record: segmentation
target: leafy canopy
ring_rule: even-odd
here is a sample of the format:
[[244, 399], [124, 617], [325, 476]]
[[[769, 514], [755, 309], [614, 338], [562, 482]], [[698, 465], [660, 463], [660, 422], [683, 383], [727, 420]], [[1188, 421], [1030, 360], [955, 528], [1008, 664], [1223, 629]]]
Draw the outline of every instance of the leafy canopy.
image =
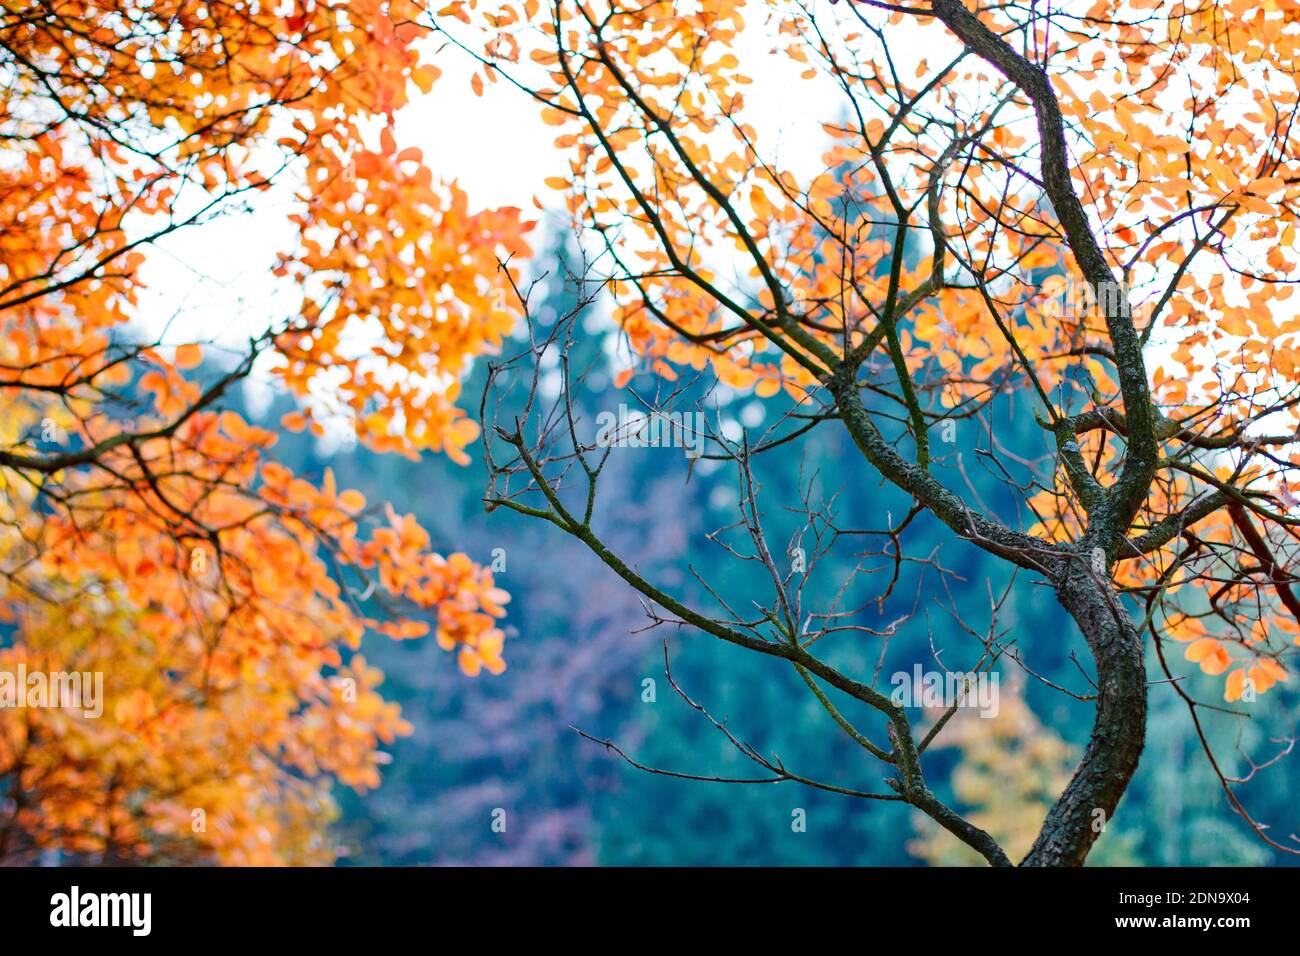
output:
[[[369, 788], [379, 783], [380, 743], [410, 728], [375, 690], [381, 675], [352, 652], [367, 628], [410, 639], [430, 630], [468, 674], [502, 671], [504, 592], [464, 554], [439, 555], [412, 517], [374, 507], [326, 474], [307, 481], [274, 460], [275, 434], [227, 408], [232, 387], [258, 364], [306, 405], [284, 424], [321, 433], [320, 411], [349, 420], [362, 444], [413, 456], [432, 449], [462, 460], [478, 429], [456, 405], [456, 382], [473, 356], [496, 348], [516, 317], [501, 294], [512, 281], [501, 263], [527, 252], [528, 224], [516, 208], [474, 211], [457, 183], [435, 179], [418, 149], [398, 149], [389, 130], [395, 112], [437, 79], [418, 6], [404, 0], [284, 5], [194, 0], [6, 3], [0, 11], [0, 317], [0, 616], [8, 635], [0, 660], [3, 670], [103, 672], [107, 705], [98, 721], [51, 709], [0, 710], [0, 856], [51, 847], [94, 860], [178, 856], [237, 864], [331, 860], [334, 849], [319, 831], [330, 815], [329, 780]], [[181, 324], [155, 339], [138, 322], [146, 247], [241, 207], [280, 181], [296, 186], [290, 214], [298, 237], [271, 268], [300, 288], [301, 308], [233, 352]]]

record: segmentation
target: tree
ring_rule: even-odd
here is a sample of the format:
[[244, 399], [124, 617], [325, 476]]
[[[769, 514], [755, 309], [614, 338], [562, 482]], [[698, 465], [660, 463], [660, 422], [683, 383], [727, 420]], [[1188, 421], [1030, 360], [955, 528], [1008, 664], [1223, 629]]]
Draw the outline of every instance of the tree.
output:
[[[962, 760], [953, 773], [953, 790], [962, 803], [977, 808], [969, 815], [972, 822], [991, 833], [1010, 855], [1023, 856], [1031, 848], [1040, 822], [1067, 781], [1076, 756], [1071, 747], [1044, 726], [1026, 704], [1017, 687], [1007, 687], [1001, 695], [998, 712], [986, 726], [980, 726], [979, 715], [969, 712], [954, 717], [951, 729], [935, 746], [952, 746], [962, 751]], [[922, 817], [921, 836], [910, 845], [913, 852], [935, 865], [976, 865], [985, 862], [967, 846], [957, 843], [931, 820]], [[1132, 859], [1123, 846], [1106, 856], [1114, 840], [1099, 840], [1092, 859], [1105, 865], [1131, 865]]]
[[[378, 783], [379, 745], [410, 728], [374, 689], [381, 676], [353, 651], [367, 628], [408, 639], [431, 629], [469, 674], [503, 669], [501, 618], [507, 595], [465, 554], [438, 555], [411, 516], [377, 512], [327, 473], [310, 482], [273, 460], [274, 434], [228, 408], [230, 391], [261, 362], [290, 394], [324, 396], [287, 417], [285, 427], [322, 431], [321, 417], [342, 416], [365, 446], [410, 455], [437, 449], [460, 461], [477, 428], [456, 405], [456, 381], [473, 356], [498, 344], [517, 317], [504, 298], [510, 257], [525, 254], [528, 224], [514, 208], [473, 212], [457, 184], [435, 180], [416, 149], [398, 149], [389, 126], [412, 88], [427, 92], [438, 74], [418, 43], [431, 29], [411, 2], [307, 2], [289, 6], [187, 0], [7, 3], [0, 15], [0, 132], [0, 309], [5, 331], [0, 347], [0, 704], [0, 862], [50, 851], [87, 861], [198, 860], [244, 863], [332, 860], [330, 781], [366, 788]], [[151, 338], [138, 323], [143, 252], [172, 234], [239, 209], [280, 181], [292, 188], [297, 241], [272, 268], [300, 288], [301, 308], [233, 350], [175, 332]], [[104, 693], [78, 713], [48, 691], [73, 673]], [[364, 323], [370, 348], [355, 348], [355, 331]]]
[[[909, 534], [929, 520], [1007, 564], [1007, 590], [990, 589], [987, 624], [971, 624], [961, 665], [933, 656], [942, 671], [984, 676], [999, 662], [1032, 671], [999, 613], [1013, 591], [1051, 592], [1076, 624], [1090, 660], [1070, 694], [1094, 708], [1092, 735], [1022, 861], [1028, 865], [1080, 865], [1115, 812], [1142, 757], [1151, 680], [1180, 699], [1229, 802], [1252, 831], [1279, 852], [1300, 853], [1300, 846], [1253, 818], [1237, 790], [1292, 746], [1244, 756], [1240, 777], [1211, 743], [1210, 721], [1251, 719], [1259, 699], [1286, 676], [1300, 609], [1294, 589], [1297, 366], [1288, 300], [1295, 269], [1295, 12], [1273, 4], [1094, 3], [1074, 5], [852, 2], [834, 10], [777, 1], [765, 6], [776, 52], [797, 63], [832, 144], [815, 176], [783, 167], [743, 96], [747, 6], [732, 0], [635, 3], [479, 3], [449, 2], [434, 28], [480, 63], [473, 87], [504, 81], [532, 95], [570, 157], [570, 175], [552, 180], [592, 250], [582, 281], [607, 291], [636, 362], [619, 378], [649, 417], [608, 428], [572, 412], [584, 375], [564, 360], [576, 326], [535, 336], [522, 357], [497, 365], [484, 405], [489, 506], [546, 521], [582, 542], [646, 600], [653, 624], [716, 638], [788, 664], [843, 731], [889, 773], [884, 791], [811, 779], [748, 744], [680, 687], [682, 696], [759, 770], [730, 783], [797, 781], [868, 801], [905, 802], [998, 866], [1012, 862], [994, 838], [939, 799], [922, 765], [946, 718], [918, 733], [906, 708], [880, 687], [895, 632], [868, 614], [893, 600], [899, 565], [931, 563], [933, 595], [947, 574], [935, 556], [908, 551]], [[734, 469], [737, 521], [711, 537], [738, 561], [765, 571], [765, 594], [711, 579], [671, 588], [627, 563], [592, 530], [605, 464], [626, 446], [664, 440]], [[811, 430], [844, 428], [860, 455], [861, 477], [841, 493], [875, 500], [873, 524], [840, 525], [835, 494], [821, 495], [808, 480], [774, 510], [754, 476], [753, 461], [771, 453], [791, 463]], [[757, 434], [726, 427], [717, 402], [691, 401], [682, 374], [711, 393], [745, 391], [789, 405]], [[1010, 393], [1040, 423], [1043, 441], [1019, 449], [1003, 443], [987, 416], [994, 397]], [[1003, 479], [1013, 503], [980, 501], [954, 448], [961, 427], [978, 463]], [[1178, 643], [1205, 674], [1225, 674], [1223, 706], [1200, 698], [1178, 668]], [[822, 555], [864, 546], [853, 572], [828, 584], [818, 579]], [[836, 643], [872, 646], [878, 663], [866, 674], [838, 666]], [[523, 413], [494, 415], [494, 400], [523, 394]], [[561, 371], [561, 385], [538, 388], [540, 367]]]
[[[1279, 4], [1092, 0], [1074, 5], [849, 2], [828, 10], [785, 0], [604, 3], [553, 0], [262, 4], [118, 0], [109, 4], [11, 2], [0, 16], [4, 159], [0, 195], [0, 404], [0, 604], [6, 629], [1, 675], [30, 671], [27, 698], [71, 672], [106, 678], [103, 716], [39, 705], [0, 711], [0, 856], [24, 859], [48, 849], [91, 860], [190, 859], [263, 862], [329, 859], [327, 782], [373, 786], [383, 741], [407, 729], [354, 649], [367, 629], [406, 639], [430, 630], [468, 673], [501, 671], [505, 593], [466, 554], [438, 555], [413, 517], [374, 510], [327, 472], [308, 481], [272, 458], [276, 435], [232, 410], [229, 392], [259, 364], [304, 403], [281, 427], [319, 432], [336, 417], [372, 450], [463, 460], [481, 428], [458, 406], [460, 379], [522, 320], [531, 336], [488, 370], [480, 409], [489, 511], [544, 520], [581, 543], [646, 601], [653, 626], [717, 638], [789, 670], [888, 785], [817, 779], [747, 742], [668, 672], [668, 685], [756, 771], [746, 777], [652, 769], [736, 783], [799, 782], [835, 795], [918, 810], [994, 865], [1012, 862], [996, 838], [953, 808], [932, 776], [951, 717], [1006, 666], [1038, 672], [1016, 645], [1015, 599], [1053, 593], [1082, 637], [1079, 679], [1049, 686], [1094, 710], [1092, 734], [1022, 862], [1077, 866], [1115, 813], [1143, 753], [1151, 681], [1182, 705], [1228, 801], [1253, 833], [1280, 853], [1300, 847], [1253, 817], [1239, 791], [1291, 749], [1293, 736], [1239, 735], [1260, 750], [1225, 756], [1217, 725], [1268, 718], [1261, 701], [1284, 680], [1295, 639], [1297, 364], [1289, 297], [1293, 275], [1297, 14]], [[475, 59], [474, 92], [501, 82], [534, 99], [570, 159], [570, 174], [550, 180], [585, 242], [569, 282], [584, 293], [570, 314], [540, 323], [521, 269], [530, 225], [517, 208], [479, 210], [393, 135], [393, 112], [437, 80], [436, 51]], [[142, 250], [253, 201], [278, 183], [295, 183], [292, 245], [272, 267], [301, 303], [238, 349], [140, 330]], [[611, 457], [648, 443], [681, 448], [678, 478], [728, 469], [736, 518], [708, 538], [748, 574], [683, 580], [624, 560], [596, 519]], [[764, 30], [832, 142], [817, 173], [786, 166], [743, 95], [754, 30]], [[584, 414], [583, 386], [598, 374], [573, 351], [597, 296], [608, 295], [626, 347], [618, 383], [641, 412]], [[889, 688], [929, 642], [921, 598], [957, 620], [969, 644], [928, 647], [931, 672], [962, 681], [924, 732]], [[935, 533], [1002, 563], [984, 605], [943, 603], [955, 571], [926, 542]], [[859, 473], [841, 488], [824, 488], [809, 447], [828, 428], [851, 440]], [[994, 408], [1010, 399], [1041, 426], [1039, 440], [1018, 444], [996, 427]], [[1178, 669], [1177, 646], [1207, 675], [1224, 675], [1221, 706]], [[761, 429], [734, 411], [738, 394], [767, 402]], [[1003, 482], [1002, 494], [982, 495], [968, 478], [975, 463]], [[788, 470], [773, 494], [755, 463], [775, 459]]]

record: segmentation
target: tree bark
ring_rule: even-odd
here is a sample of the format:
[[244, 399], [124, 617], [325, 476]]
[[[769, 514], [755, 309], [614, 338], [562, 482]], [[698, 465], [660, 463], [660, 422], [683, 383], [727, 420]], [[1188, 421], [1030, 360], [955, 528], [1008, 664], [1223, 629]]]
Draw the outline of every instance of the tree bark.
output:
[[1143, 639], [1121, 604], [1106, 575], [1094, 575], [1083, 561], [1072, 561], [1056, 584], [1058, 600], [1080, 627], [1096, 664], [1099, 689], [1092, 733], [1083, 756], [1068, 785], [1049, 812], [1037, 839], [1021, 866], [1081, 866], [1106, 823], [1110, 821], [1138, 765], [1144, 745], [1147, 713], [1146, 680]]

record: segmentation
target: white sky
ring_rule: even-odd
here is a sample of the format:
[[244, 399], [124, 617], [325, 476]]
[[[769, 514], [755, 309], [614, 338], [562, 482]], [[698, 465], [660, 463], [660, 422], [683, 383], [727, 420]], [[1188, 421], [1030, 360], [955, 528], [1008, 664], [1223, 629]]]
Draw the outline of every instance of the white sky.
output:
[[[164, 334], [164, 343], [203, 342], [240, 350], [252, 336], [292, 315], [299, 301], [295, 285], [270, 274], [278, 253], [293, 247], [296, 231], [288, 219], [297, 182], [286, 176], [275, 188], [252, 199], [252, 209], [227, 212], [211, 222], [175, 232], [147, 251], [139, 322], [142, 335]], [[481, 98], [471, 91], [472, 62], [464, 52], [447, 47], [433, 59], [443, 73], [428, 95], [420, 95], [397, 116], [395, 134], [399, 147], [418, 146], [435, 177], [456, 180], [469, 196], [472, 209], [517, 205], [531, 218], [542, 218], [534, 197], [548, 210], [560, 210], [559, 195], [544, 185], [545, 178], [568, 173], [567, 157], [552, 145], [558, 130], [541, 122], [538, 105], [522, 91], [504, 82], [487, 85]], [[798, 176], [820, 173], [828, 138], [820, 123], [835, 116], [836, 92], [827, 79], [799, 80], [803, 67], [771, 52], [771, 36], [762, 9], [755, 9], [736, 51], [753, 82], [746, 90], [747, 117], [774, 158]], [[248, 392], [255, 409], [269, 398], [266, 375], [255, 375]], [[821, 109], [809, 109], [810, 97], [825, 98]], [[540, 235], [535, 232], [533, 246], [540, 247]]]
[[[214, 342], [238, 351], [269, 325], [287, 320], [298, 307], [297, 285], [270, 274], [278, 254], [293, 247], [296, 231], [288, 219], [297, 182], [287, 174], [273, 190], [253, 197], [251, 211], [227, 212], [209, 223], [175, 232], [147, 251], [140, 314], [141, 335], [164, 333], [165, 343]], [[472, 59], [449, 46], [433, 57], [442, 74], [428, 95], [420, 95], [397, 117], [395, 134], [399, 147], [418, 146], [435, 177], [459, 181], [474, 208], [517, 205], [531, 218], [541, 218], [535, 198], [548, 210], [559, 210], [559, 195], [543, 184], [546, 177], [568, 175], [567, 157], [552, 145], [558, 130], [541, 122], [537, 103], [506, 81], [487, 85], [481, 98], [471, 91]], [[821, 172], [829, 140], [820, 123], [839, 118], [843, 96], [825, 76], [802, 80], [803, 66], [771, 52], [772, 38], [762, 0], [756, 0], [735, 51], [752, 84], [745, 88], [746, 120], [756, 127], [766, 155], [801, 179]], [[937, 31], [906, 24], [890, 28], [891, 52], [902, 75], [910, 76], [923, 56], [935, 64], [950, 53]], [[255, 407], [267, 398], [267, 376], [255, 374], [249, 395]], [[826, 0], [814, 0], [819, 14], [831, 11]], [[532, 245], [541, 248], [541, 236], [534, 232]]]
[[[236, 347], [294, 306], [293, 288], [269, 274], [278, 252], [292, 247], [295, 230], [287, 220], [294, 183], [286, 178], [277, 188], [255, 198], [252, 212], [227, 213], [215, 221], [172, 234], [148, 251], [143, 276], [147, 286], [141, 309], [142, 326], [153, 334], [167, 325], [167, 342], [219, 340]], [[456, 179], [469, 196], [472, 208], [517, 205], [530, 217], [541, 217], [534, 196], [548, 209], [559, 209], [558, 195], [543, 184], [546, 177], [567, 175], [567, 159], [552, 145], [558, 130], [541, 122], [536, 102], [505, 82], [488, 85], [480, 99], [470, 89], [471, 64], [467, 54], [447, 48], [434, 60], [444, 73], [427, 96], [419, 96], [397, 116], [395, 133], [399, 147], [418, 146], [436, 178]], [[776, 147], [779, 159], [797, 174], [818, 172], [828, 139], [820, 125], [827, 111], [808, 110], [808, 99], [819, 81], [796, 81], [801, 67], [768, 53], [769, 43], [760, 19], [754, 17], [740, 57], [754, 83], [745, 91], [748, 108], [765, 144]]]

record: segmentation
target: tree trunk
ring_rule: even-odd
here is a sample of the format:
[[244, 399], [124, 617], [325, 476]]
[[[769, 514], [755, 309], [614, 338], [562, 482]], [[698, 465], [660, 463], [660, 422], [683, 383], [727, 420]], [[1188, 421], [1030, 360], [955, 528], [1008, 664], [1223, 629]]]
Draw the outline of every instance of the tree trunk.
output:
[[1057, 585], [1057, 597], [1079, 626], [1089, 646], [1097, 668], [1099, 689], [1092, 735], [1073, 778], [1047, 816], [1035, 843], [1021, 866], [1081, 866], [1104, 825], [1109, 822], [1138, 765], [1145, 738], [1147, 710], [1144, 642], [1105, 576], [1094, 575], [1082, 561], [1072, 561]]

